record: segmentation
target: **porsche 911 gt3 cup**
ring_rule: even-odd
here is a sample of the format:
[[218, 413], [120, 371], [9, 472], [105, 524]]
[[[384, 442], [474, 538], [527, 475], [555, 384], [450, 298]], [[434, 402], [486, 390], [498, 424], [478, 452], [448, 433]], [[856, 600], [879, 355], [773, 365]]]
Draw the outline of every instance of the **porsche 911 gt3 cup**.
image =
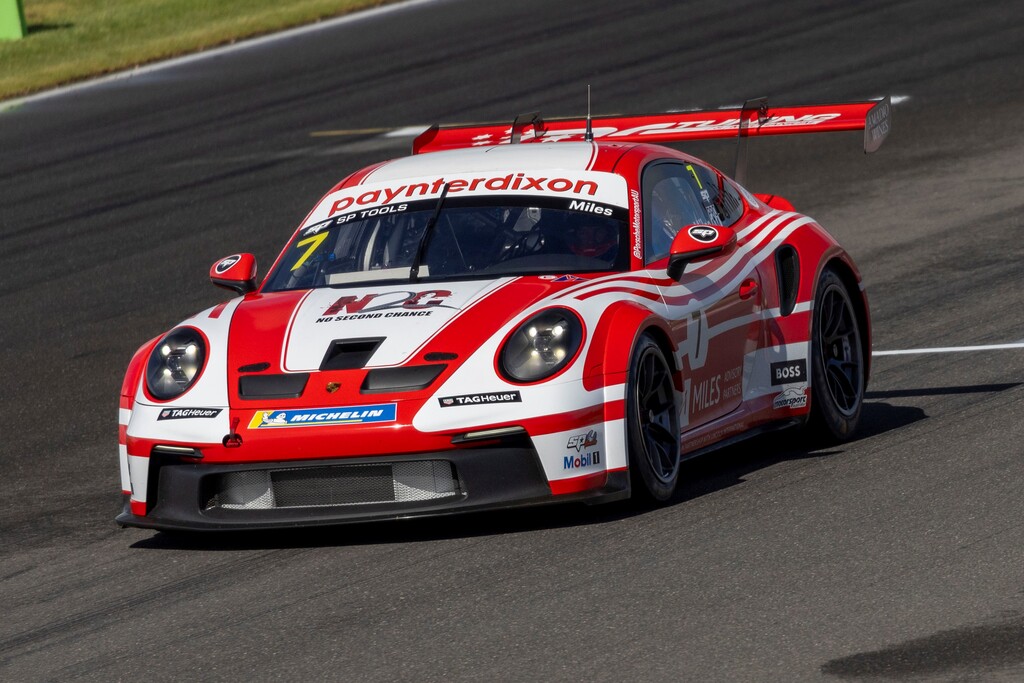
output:
[[835, 439], [849, 438], [857, 426], [869, 371], [869, 310], [858, 272], [851, 258], [829, 234], [778, 196], [756, 195], [697, 158], [650, 142], [864, 128], [867, 149], [877, 148], [888, 129], [888, 100], [837, 105], [602, 118], [429, 129], [414, 142], [414, 155], [359, 170], [334, 187], [306, 216], [259, 286], [252, 254], [233, 254], [212, 265], [211, 280], [239, 295], [189, 318], [141, 347], [130, 363], [120, 398], [120, 462], [124, 525], [191, 530], [281, 527], [445, 514], [498, 507], [571, 501], [604, 502], [634, 495], [665, 502], [677, 488], [681, 460], [758, 433], [807, 423]]

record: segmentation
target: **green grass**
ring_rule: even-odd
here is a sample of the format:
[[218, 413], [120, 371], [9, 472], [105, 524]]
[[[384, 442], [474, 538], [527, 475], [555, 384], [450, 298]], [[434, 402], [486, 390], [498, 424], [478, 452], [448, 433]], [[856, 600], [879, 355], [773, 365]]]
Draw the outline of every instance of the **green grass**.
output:
[[0, 41], [0, 100], [151, 62], [216, 46], [372, 6], [395, 0], [23, 0], [28, 33], [22, 40]]

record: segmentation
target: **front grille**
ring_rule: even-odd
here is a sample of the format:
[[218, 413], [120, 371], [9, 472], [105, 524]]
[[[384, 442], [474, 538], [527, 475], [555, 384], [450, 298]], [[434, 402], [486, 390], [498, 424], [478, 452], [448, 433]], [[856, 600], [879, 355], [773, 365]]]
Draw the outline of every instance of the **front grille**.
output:
[[239, 396], [244, 399], [289, 398], [299, 398], [303, 393], [309, 377], [309, 373], [293, 373], [291, 374], [252, 375], [244, 375], [239, 378]]
[[415, 391], [427, 388], [448, 366], [444, 364], [433, 364], [431, 365], [419, 365], [390, 368], [379, 368], [373, 369], [368, 372], [360, 389], [360, 393], [378, 393], [408, 391]]
[[207, 499], [204, 509], [246, 510], [343, 506], [367, 504], [415, 502], [460, 496], [462, 492], [457, 476], [449, 461], [432, 460], [389, 463], [242, 471], [223, 474], [215, 476], [212, 494]]

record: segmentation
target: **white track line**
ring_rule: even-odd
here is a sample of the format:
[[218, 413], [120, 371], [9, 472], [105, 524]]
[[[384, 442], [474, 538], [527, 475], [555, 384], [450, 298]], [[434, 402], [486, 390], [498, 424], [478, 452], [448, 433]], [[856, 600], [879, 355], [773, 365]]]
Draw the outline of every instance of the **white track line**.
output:
[[1024, 342], [1016, 343], [952, 347], [945, 347], [914, 349], [878, 351], [873, 351], [871, 356], [883, 356], [939, 353], [971, 352], [980, 351], [1015, 349], [1024, 349]]

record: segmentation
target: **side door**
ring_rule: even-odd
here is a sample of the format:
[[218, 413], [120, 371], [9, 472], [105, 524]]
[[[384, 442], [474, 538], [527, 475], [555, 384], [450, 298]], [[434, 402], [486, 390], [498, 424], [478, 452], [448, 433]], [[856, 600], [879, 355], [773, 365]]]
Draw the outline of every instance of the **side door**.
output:
[[[744, 267], [744, 251], [742, 244], [726, 255], [690, 265], [679, 281], [662, 289], [680, 353], [679, 361], [682, 368], [684, 405], [680, 406], [681, 429], [686, 431], [708, 423], [735, 410], [742, 402], [745, 356], [756, 348], [762, 329], [760, 283], [756, 269]], [[645, 263], [653, 269], [665, 268], [672, 240], [683, 225], [698, 224], [734, 226], [741, 218], [745, 207], [738, 194], [715, 170], [698, 163], [672, 160], [653, 162], [645, 168], [642, 180], [644, 203]]]

